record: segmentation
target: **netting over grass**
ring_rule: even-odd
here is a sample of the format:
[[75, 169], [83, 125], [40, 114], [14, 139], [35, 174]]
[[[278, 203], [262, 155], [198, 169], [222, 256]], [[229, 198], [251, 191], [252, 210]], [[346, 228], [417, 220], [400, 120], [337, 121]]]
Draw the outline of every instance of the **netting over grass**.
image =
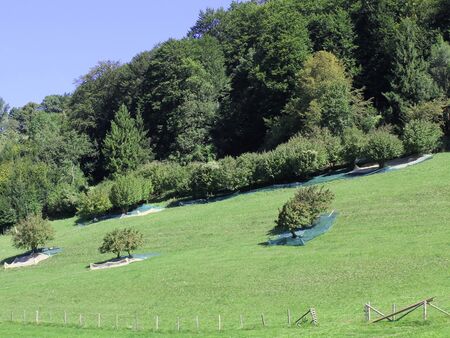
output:
[[313, 227], [304, 230], [300, 230], [295, 232], [297, 236], [296, 238], [293, 238], [291, 233], [287, 232], [280, 234], [277, 238], [269, 240], [266, 245], [273, 246], [279, 245], [296, 246], [303, 246], [309, 241], [315, 238], [328, 231], [332, 226], [338, 214], [335, 210], [331, 213], [326, 215], [321, 215], [314, 223]]
[[164, 210], [163, 207], [147, 204], [143, 204], [137, 208], [126, 213], [109, 214], [98, 217], [91, 220], [83, 220], [76, 222], [80, 226], [85, 226], [101, 221], [112, 219], [118, 219], [122, 218], [142, 216], [157, 212]]

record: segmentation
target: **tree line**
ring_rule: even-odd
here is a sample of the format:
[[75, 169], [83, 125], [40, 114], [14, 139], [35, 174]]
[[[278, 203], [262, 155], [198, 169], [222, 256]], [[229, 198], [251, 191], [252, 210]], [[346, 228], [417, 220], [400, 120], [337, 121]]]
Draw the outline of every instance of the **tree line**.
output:
[[[49, 216], [73, 215], [81, 203], [89, 206], [86, 196], [93, 193], [89, 187], [100, 183], [106, 187], [113, 180], [138, 173], [152, 182], [152, 189], [133, 193], [133, 202], [149, 199], [159, 191], [161, 195], [171, 192], [170, 184], [176, 185], [177, 195], [206, 195], [217, 191], [303, 176], [315, 170], [351, 163], [361, 156], [382, 162], [388, 157], [375, 151], [389, 148], [389, 157], [435, 149], [442, 134], [449, 135], [450, 57], [450, 2], [446, 0], [350, 0], [273, 0], [234, 2], [226, 9], [210, 9], [200, 12], [198, 19], [183, 39], [162, 42], [149, 51], [142, 52], [125, 64], [109, 61], [100, 62], [79, 79], [74, 93], [47, 96], [42, 102], [11, 108], [2, 100], [0, 104], [0, 224], [7, 227], [31, 213], [43, 213]], [[205, 172], [216, 172], [216, 166], [223, 172], [242, 171], [252, 162], [251, 169], [234, 188], [212, 188], [201, 180], [212, 180]], [[308, 154], [320, 159], [325, 151], [327, 157], [320, 166], [308, 161]], [[120, 194], [115, 187], [117, 209], [125, 208], [117, 199]], [[299, 163], [302, 159], [294, 170], [287, 163]], [[280, 158], [296, 159], [283, 162]], [[169, 183], [164, 175], [172, 177]]]

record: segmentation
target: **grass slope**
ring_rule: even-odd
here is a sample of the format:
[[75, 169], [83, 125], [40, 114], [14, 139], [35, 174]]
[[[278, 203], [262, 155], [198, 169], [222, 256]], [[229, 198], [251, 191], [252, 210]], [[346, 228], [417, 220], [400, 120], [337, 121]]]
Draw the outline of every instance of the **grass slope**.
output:
[[[74, 219], [53, 222], [57, 236], [51, 245], [64, 247], [64, 253], [48, 260], [35, 267], [0, 272], [1, 320], [9, 320], [12, 312], [15, 320], [22, 321], [24, 309], [26, 321], [34, 319], [35, 310], [40, 309], [41, 321], [62, 322], [63, 310], [67, 311], [70, 323], [76, 325], [81, 312], [87, 326], [96, 326], [97, 313], [101, 313], [103, 326], [113, 327], [117, 312], [121, 328], [132, 327], [137, 316], [139, 328], [152, 329], [156, 313], [161, 317], [162, 336], [172, 333], [176, 336], [222, 336], [277, 337], [296, 336], [300, 333], [317, 336], [410, 336], [431, 337], [450, 336], [449, 319], [430, 308], [430, 321], [422, 322], [420, 310], [397, 323], [365, 324], [362, 309], [366, 300], [387, 312], [393, 302], [403, 306], [430, 296], [437, 296], [437, 304], [450, 309], [449, 255], [450, 223], [450, 154], [439, 154], [432, 160], [400, 171], [326, 184], [336, 195], [334, 207], [341, 213], [331, 231], [301, 247], [265, 247], [257, 244], [266, 240], [281, 205], [294, 194], [295, 188], [244, 195], [211, 204], [168, 209], [163, 212], [144, 217], [106, 221], [83, 228], [74, 226]], [[87, 271], [88, 263], [107, 259], [97, 249], [105, 232], [119, 226], [134, 226], [145, 234], [146, 246], [139, 252], [160, 252], [162, 256], [120, 268], [103, 271]], [[2, 323], [0, 327], [0, 335], [21, 336], [33, 335], [66, 336], [81, 334], [89, 336], [123, 336], [131, 332], [67, 328]], [[320, 327], [286, 328], [286, 309], [290, 308], [296, 318], [310, 306], [317, 307]], [[0, 236], [0, 257], [4, 258], [20, 253], [10, 246], [10, 238]], [[224, 332], [217, 333], [217, 315], [222, 314]], [[240, 313], [244, 315], [246, 330], [238, 330]], [[196, 334], [194, 320], [197, 314], [200, 318], [201, 332]], [[174, 331], [177, 317], [181, 317], [181, 334]], [[265, 315], [268, 327], [261, 329], [260, 313]]]

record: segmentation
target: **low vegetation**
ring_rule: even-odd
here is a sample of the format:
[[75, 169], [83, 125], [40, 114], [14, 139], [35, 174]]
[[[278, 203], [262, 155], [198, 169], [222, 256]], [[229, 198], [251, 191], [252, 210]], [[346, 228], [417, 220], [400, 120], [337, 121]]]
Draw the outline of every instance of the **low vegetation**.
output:
[[295, 196], [285, 203], [280, 211], [276, 223], [276, 227], [280, 230], [290, 231], [293, 238], [297, 238], [296, 231], [299, 230], [306, 229], [314, 226], [314, 221], [324, 212], [328, 210], [334, 198], [334, 194], [330, 190], [323, 187], [311, 186], [312, 187], [301, 188], [296, 192]]
[[128, 228], [122, 229], [116, 229], [112, 231], [107, 233], [103, 239], [103, 243], [99, 248], [99, 252], [103, 254], [106, 253], [113, 253], [117, 255], [117, 258], [120, 258], [122, 252], [127, 252], [129, 257], [131, 257], [131, 252], [142, 246], [144, 243], [143, 238], [143, 234], [136, 229]]

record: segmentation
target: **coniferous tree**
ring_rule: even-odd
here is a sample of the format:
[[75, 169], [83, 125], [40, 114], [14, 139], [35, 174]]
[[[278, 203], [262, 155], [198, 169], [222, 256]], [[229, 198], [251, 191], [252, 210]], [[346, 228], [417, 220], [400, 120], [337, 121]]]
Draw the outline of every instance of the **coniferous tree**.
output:
[[103, 148], [103, 154], [105, 158], [105, 168], [112, 176], [123, 174], [131, 170], [136, 169], [138, 165], [144, 163], [150, 156], [150, 150], [147, 144], [147, 137], [142, 122], [142, 118], [138, 116], [136, 120], [131, 117], [125, 105], [122, 105], [117, 112], [114, 120], [111, 124], [111, 128], [105, 138]]

